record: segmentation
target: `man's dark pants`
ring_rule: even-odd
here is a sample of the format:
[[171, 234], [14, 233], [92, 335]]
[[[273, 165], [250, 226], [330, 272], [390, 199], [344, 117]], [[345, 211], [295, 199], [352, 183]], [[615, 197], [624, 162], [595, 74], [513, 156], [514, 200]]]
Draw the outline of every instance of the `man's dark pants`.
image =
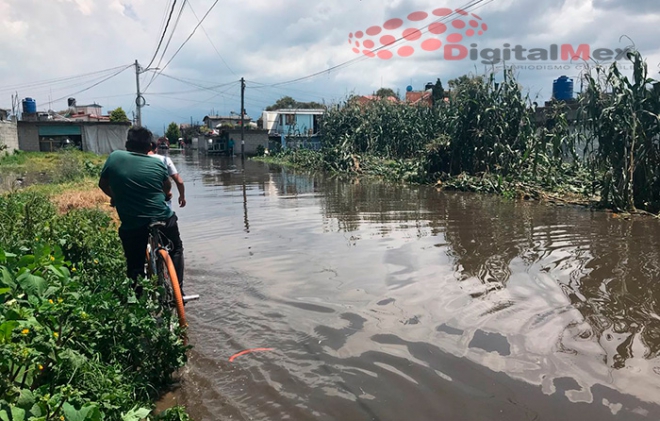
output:
[[[132, 230], [119, 229], [119, 234], [123, 247], [127, 263], [127, 276], [135, 281], [139, 278], [145, 276], [146, 249], [148, 240], [148, 225]], [[183, 247], [177, 223], [178, 219], [175, 213], [166, 221], [166, 226], [159, 228], [160, 232], [172, 242], [172, 248], [169, 253], [176, 270], [182, 295], [183, 295], [183, 286], [184, 264]]]

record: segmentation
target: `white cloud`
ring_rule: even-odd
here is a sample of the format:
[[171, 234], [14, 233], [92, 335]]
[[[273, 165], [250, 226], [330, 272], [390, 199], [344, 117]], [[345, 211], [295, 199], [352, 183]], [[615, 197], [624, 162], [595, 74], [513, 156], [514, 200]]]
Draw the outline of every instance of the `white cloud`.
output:
[[[418, 88], [439, 77], [444, 81], [468, 72], [483, 72], [483, 65], [469, 60], [446, 62], [439, 52], [419, 52], [407, 58], [361, 60], [328, 73], [324, 70], [356, 58], [348, 42], [349, 33], [418, 11], [430, 11], [438, 7], [458, 7], [466, 2], [459, 0], [434, 1], [426, 0], [379, 0], [310, 2], [306, 0], [227, 0], [218, 3], [203, 25], [217, 52], [200, 28], [163, 73], [176, 78], [194, 79], [198, 85], [207, 86], [235, 83], [210, 91], [201, 89], [161, 76], [147, 89], [146, 98], [150, 106], [144, 110], [144, 122], [157, 128], [170, 120], [192, 115], [194, 119], [200, 119], [212, 109], [225, 113], [239, 108], [239, 80], [242, 75], [249, 81], [245, 99], [248, 113], [255, 115], [284, 94], [300, 100], [338, 100], [350, 93], [371, 93], [382, 85], [404, 92], [408, 83]], [[36, 97], [40, 108], [47, 108], [48, 102], [85, 89], [111, 73], [37, 86], [33, 82], [72, 76], [132, 63], [136, 58], [145, 66], [153, 55], [160, 33], [168, 2], [164, 0], [58, 0], [0, 0], [0, 26], [3, 35], [0, 69], [0, 107], [7, 106], [12, 93]], [[476, 11], [490, 27], [478, 41], [480, 47], [500, 47], [506, 42], [541, 48], [552, 43], [587, 43], [600, 47], [623, 47], [629, 42], [618, 39], [627, 34], [648, 58], [651, 73], [655, 72], [660, 50], [653, 41], [660, 18], [660, 8], [645, 0], [643, 15], [632, 4], [619, 0], [495, 0]], [[129, 112], [132, 108], [135, 74], [129, 69], [122, 74], [76, 96], [80, 102], [99, 102], [107, 109], [122, 106]], [[545, 99], [549, 97], [553, 80], [561, 73], [555, 70], [533, 71], [520, 71], [520, 82]], [[198, 23], [187, 5], [163, 61], [157, 57], [154, 65], [164, 66]], [[215, 0], [196, 0], [190, 3], [200, 19]], [[278, 87], [255, 87], [303, 77], [318, 72], [317, 77]], [[144, 89], [151, 75], [142, 75]], [[54, 108], [65, 106], [63, 98]]]

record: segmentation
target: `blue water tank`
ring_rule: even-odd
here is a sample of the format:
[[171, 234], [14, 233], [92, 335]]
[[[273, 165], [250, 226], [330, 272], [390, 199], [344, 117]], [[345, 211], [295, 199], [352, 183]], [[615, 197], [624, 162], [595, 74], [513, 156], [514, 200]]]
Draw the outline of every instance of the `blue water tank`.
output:
[[408, 92], [412, 92], [413, 88], [411, 85], [409, 85], [406, 87], [406, 91]]
[[574, 86], [573, 79], [566, 76], [561, 76], [553, 82], [553, 99], [560, 101], [565, 101], [573, 99], [573, 90]]
[[36, 100], [35, 100], [31, 98], [25, 98], [22, 102], [23, 109], [23, 113], [30, 114], [34, 114], [38, 111], [37, 110]]

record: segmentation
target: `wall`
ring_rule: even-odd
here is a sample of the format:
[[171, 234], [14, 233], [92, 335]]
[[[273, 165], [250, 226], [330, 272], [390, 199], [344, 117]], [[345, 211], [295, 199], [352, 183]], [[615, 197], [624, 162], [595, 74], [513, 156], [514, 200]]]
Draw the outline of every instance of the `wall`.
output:
[[23, 151], [40, 151], [38, 128], [38, 126], [32, 122], [27, 122], [19, 121], [18, 126], [18, 137], [19, 149]]
[[[267, 149], [269, 140], [267, 130], [255, 129], [246, 129], [244, 132], [244, 151], [246, 155], [255, 155], [258, 146], [260, 145]], [[223, 131], [227, 132], [230, 138], [234, 138], [234, 153], [238, 156], [241, 152], [241, 129], [223, 129]], [[199, 149], [206, 151], [208, 142], [207, 138], [199, 139]]]
[[57, 132], [63, 130], [62, 134], [67, 135], [72, 133], [66, 133], [67, 130], [79, 133], [78, 138], [82, 137], [82, 146], [83, 150], [93, 152], [99, 154], [108, 154], [114, 150], [124, 148], [127, 132], [131, 123], [77, 122], [62, 122], [48, 121], [44, 122], [26, 121], [18, 121], [18, 149], [25, 151], [40, 151], [40, 128]]
[[0, 152], [4, 154], [6, 152], [11, 153], [15, 150], [19, 149], [18, 135], [17, 126], [15, 122], [5, 121], [0, 121], [0, 150], [2, 145], [6, 145], [6, 149], [2, 152]]

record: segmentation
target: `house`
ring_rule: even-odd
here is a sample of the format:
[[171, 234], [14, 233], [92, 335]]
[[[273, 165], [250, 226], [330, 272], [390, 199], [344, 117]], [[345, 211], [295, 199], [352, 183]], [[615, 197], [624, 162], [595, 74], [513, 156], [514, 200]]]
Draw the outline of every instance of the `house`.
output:
[[321, 119], [326, 109], [281, 109], [272, 111], [264, 111], [262, 115], [263, 124], [270, 137], [279, 137], [283, 135], [289, 137], [311, 137], [319, 135]]
[[[237, 114], [232, 114], [229, 116], [205, 116], [203, 120], [204, 124], [210, 129], [213, 130], [220, 127], [236, 127], [236, 126], [240, 127], [241, 123], [241, 116]], [[251, 119], [249, 116], [245, 115], [243, 119], [246, 126], [250, 125]]]
[[[256, 155], [260, 145], [264, 149], [268, 148], [269, 139], [267, 130], [257, 129], [244, 130], [242, 134], [240, 128], [222, 128], [217, 135], [209, 135], [201, 137], [198, 142], [198, 149], [204, 153], [211, 155], [229, 155], [229, 143], [230, 139], [234, 141], [234, 155], [240, 155], [242, 151], [247, 155]], [[241, 141], [241, 134], [244, 142]]]
[[11, 111], [3, 109], [0, 109], [0, 158], [7, 153], [13, 153], [13, 151], [19, 149], [17, 133], [17, 126], [15, 120], [9, 120], [8, 117]]
[[429, 89], [424, 91], [406, 91], [406, 103], [413, 105], [424, 105], [433, 106], [433, 98], [432, 91], [433, 90]]
[[115, 150], [124, 148], [130, 123], [97, 122], [93, 121], [65, 121], [53, 119], [43, 119], [39, 120], [20, 120], [17, 125], [18, 137], [18, 148], [23, 151], [36, 151], [49, 152], [66, 147], [75, 147], [81, 150], [102, 154], [108, 154]]

